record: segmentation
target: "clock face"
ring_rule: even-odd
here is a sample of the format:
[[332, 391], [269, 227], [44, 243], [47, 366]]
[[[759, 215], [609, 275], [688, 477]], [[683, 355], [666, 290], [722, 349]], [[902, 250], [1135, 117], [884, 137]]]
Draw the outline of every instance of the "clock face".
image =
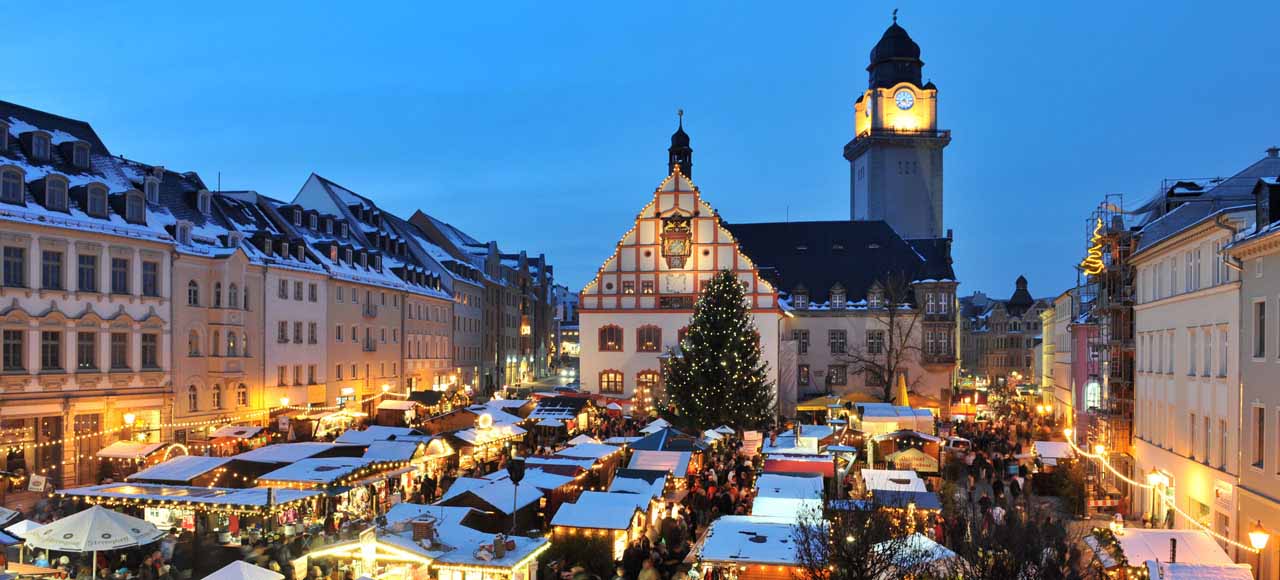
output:
[[914, 104], [914, 95], [909, 89], [900, 89], [895, 95], [895, 102], [898, 108], [902, 110], [908, 110], [912, 108]]
[[667, 253], [674, 255], [686, 255], [687, 241], [682, 239], [673, 239], [668, 242]]

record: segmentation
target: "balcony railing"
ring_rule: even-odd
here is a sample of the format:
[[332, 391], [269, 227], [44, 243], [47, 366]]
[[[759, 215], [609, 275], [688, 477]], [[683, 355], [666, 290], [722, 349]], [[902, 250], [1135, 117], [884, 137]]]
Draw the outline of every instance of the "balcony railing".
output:
[[378, 308], [376, 305], [366, 303], [362, 309], [362, 315], [366, 318], [377, 318]]
[[366, 338], [363, 342], [363, 351], [368, 352], [376, 352], [377, 348], [377, 343], [374, 339], [370, 338]]

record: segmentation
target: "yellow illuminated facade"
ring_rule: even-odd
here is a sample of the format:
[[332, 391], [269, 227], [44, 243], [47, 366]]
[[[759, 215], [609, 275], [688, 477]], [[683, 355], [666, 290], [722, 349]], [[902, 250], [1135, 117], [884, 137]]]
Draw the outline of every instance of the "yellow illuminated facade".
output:
[[902, 82], [888, 88], [869, 88], [855, 104], [855, 133], [860, 137], [868, 135], [873, 131], [885, 130], [895, 132], [935, 131], [937, 127], [937, 88], [924, 89], [909, 82]]

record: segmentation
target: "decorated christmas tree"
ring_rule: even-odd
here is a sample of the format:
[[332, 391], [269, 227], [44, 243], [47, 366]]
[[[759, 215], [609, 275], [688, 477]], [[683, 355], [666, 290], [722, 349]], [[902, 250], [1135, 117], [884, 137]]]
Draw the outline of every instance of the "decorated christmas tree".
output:
[[761, 359], [760, 336], [754, 325], [742, 286], [731, 272], [726, 270], [719, 273], [709, 282], [694, 306], [694, 311], [678, 355], [672, 357], [665, 369], [666, 388], [679, 423], [702, 429], [725, 425], [737, 428], [757, 427], [770, 423], [774, 415], [773, 383], [767, 379], [768, 364]]

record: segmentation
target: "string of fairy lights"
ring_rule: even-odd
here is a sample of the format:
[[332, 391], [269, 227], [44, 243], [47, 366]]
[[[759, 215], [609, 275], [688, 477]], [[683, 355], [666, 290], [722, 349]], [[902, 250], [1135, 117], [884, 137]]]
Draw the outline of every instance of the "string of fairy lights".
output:
[[1213, 537], [1226, 543], [1251, 553], [1258, 554], [1260, 550], [1251, 546], [1238, 542], [1215, 531], [1190, 514], [1179, 508], [1174, 500], [1159, 492], [1156, 485], [1137, 481], [1130, 478], [1112, 466], [1105, 456], [1105, 449], [1092, 453], [1077, 446], [1072, 437], [1072, 433], [1069, 428], [1065, 433], [1068, 445], [1079, 455], [1095, 461], [1119, 479], [1133, 486], [1156, 492], [1154, 495], [1167, 507], [1182, 516], [1193, 525]]
[[[138, 430], [147, 431], [209, 427], [247, 420], [286, 410], [313, 412], [339, 411], [346, 409], [347, 405], [312, 406], [290, 405], [288, 398], [282, 398], [279, 406], [247, 411], [242, 413], [204, 420], [161, 423], [147, 426]], [[94, 439], [136, 429], [134, 425], [127, 424], [95, 431], [81, 432], [55, 439], [17, 443], [0, 443], [0, 452], [12, 454], [74, 444], [86, 440]], [[102, 458], [92, 454], [82, 453], [65, 457], [60, 461], [49, 464], [32, 473], [44, 475], [55, 469], [91, 458], [106, 459], [117, 462], [143, 462], [145, 458]], [[240, 441], [185, 445], [187, 449], [199, 452], [221, 450], [237, 445]], [[358, 406], [386, 395], [409, 397], [405, 394], [382, 391], [353, 402]], [[34, 426], [0, 431], [0, 439], [7, 433], [24, 435], [32, 430]]]

